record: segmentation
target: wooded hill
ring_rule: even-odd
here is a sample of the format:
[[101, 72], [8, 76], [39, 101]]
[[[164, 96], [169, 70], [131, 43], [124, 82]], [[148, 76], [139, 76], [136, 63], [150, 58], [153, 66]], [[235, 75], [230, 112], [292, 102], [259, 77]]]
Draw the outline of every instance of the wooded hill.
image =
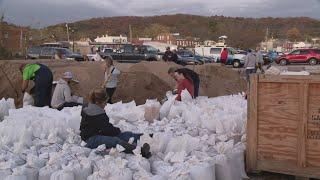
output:
[[[261, 18], [257, 19], [253, 18], [214, 16], [209, 17], [183, 14], [178, 14], [176, 15], [167, 15], [147, 17], [117, 17], [95, 18], [76, 22], [69, 24], [70, 28], [74, 29], [74, 33], [71, 34], [71, 38], [78, 39], [88, 37], [92, 39], [105, 34], [112, 35], [116, 35], [123, 34], [129, 36], [129, 25], [131, 25], [133, 37], [155, 37], [158, 33], [173, 32], [178, 32], [183, 37], [198, 37], [202, 40], [206, 40], [208, 39], [215, 40], [222, 35], [227, 35], [229, 38], [227, 43], [235, 47], [247, 48], [254, 47], [265, 38], [267, 29], [269, 29], [269, 37], [280, 38], [293, 40], [309, 40], [314, 37], [320, 37], [320, 21], [313, 19], [304, 17], [294, 18]], [[42, 30], [43, 38], [44, 41], [55, 40], [66, 40], [67, 38], [65, 24], [57, 24], [59, 25], [50, 26]]]

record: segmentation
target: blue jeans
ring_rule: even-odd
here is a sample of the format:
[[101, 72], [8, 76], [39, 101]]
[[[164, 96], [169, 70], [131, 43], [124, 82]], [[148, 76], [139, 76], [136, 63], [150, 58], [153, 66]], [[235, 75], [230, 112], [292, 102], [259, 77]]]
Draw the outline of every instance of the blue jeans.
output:
[[107, 149], [116, 147], [117, 144], [124, 143], [128, 142], [131, 137], [134, 137], [134, 143], [135, 145], [142, 135], [143, 134], [135, 134], [131, 132], [123, 132], [118, 135], [113, 137], [109, 136], [98, 135], [90, 137], [86, 142], [86, 147], [93, 149], [103, 144], [105, 144]]

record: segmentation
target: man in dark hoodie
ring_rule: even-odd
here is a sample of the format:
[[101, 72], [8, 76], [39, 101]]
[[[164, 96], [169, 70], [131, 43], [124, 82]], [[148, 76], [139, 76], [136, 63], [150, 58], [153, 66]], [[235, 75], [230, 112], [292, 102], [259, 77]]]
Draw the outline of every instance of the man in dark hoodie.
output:
[[[114, 148], [118, 144], [125, 148], [125, 153], [133, 153], [133, 151], [136, 147], [137, 140], [139, 140], [142, 134], [135, 134], [131, 132], [121, 132], [119, 128], [113, 126], [109, 121], [109, 119], [103, 108], [105, 107], [108, 98], [106, 93], [104, 89], [95, 89], [90, 93], [89, 98], [90, 102], [87, 107], [83, 108], [81, 115], [82, 117], [80, 127], [80, 135], [83, 141], [87, 142], [86, 147], [93, 149], [101, 145], [105, 144], [107, 148]], [[150, 149], [149, 145], [145, 143], [141, 149], [141, 155], [146, 158], [151, 157]], [[131, 137], [135, 138], [133, 144], [127, 143]]]

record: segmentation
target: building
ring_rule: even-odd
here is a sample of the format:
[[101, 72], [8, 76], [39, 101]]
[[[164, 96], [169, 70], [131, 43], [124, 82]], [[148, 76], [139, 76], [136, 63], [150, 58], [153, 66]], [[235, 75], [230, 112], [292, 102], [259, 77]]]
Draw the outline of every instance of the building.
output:
[[22, 28], [7, 24], [6, 22], [3, 22], [1, 26], [0, 33], [0, 46], [4, 47], [7, 51], [9, 51], [13, 56], [17, 54], [21, 55], [26, 52], [26, 47], [32, 44], [32, 40], [33, 40], [32, 36], [29, 34], [27, 29], [26, 28]]
[[156, 37], [155, 40], [155, 41], [163, 43], [172, 45], [176, 45], [181, 48], [182, 47], [194, 47], [201, 44], [200, 39], [201, 38], [187, 37], [181, 37], [179, 33], [164, 33], [166, 34], [161, 34]]
[[205, 40], [203, 44], [206, 46], [213, 46], [217, 43], [215, 41], [211, 40]]
[[143, 45], [143, 43], [147, 42], [151, 42], [152, 40], [152, 38], [132, 38], [132, 42], [131, 43], [135, 45]]
[[119, 35], [121, 36], [108, 36], [107, 34], [105, 35], [104, 35], [101, 37], [98, 36], [94, 41], [98, 43], [108, 43], [112, 44], [110, 43], [120, 44], [124, 44], [128, 43], [128, 38], [125, 36]]

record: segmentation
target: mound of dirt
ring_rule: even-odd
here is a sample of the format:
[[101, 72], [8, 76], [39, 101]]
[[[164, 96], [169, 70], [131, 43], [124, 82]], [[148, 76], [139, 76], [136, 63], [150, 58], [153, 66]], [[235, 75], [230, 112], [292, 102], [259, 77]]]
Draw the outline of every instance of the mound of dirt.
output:
[[[72, 90], [76, 95], [84, 97], [86, 100], [89, 93], [93, 88], [101, 86], [104, 78], [104, 62], [85, 62], [63, 61], [52, 61], [48, 60], [30, 61], [24, 61], [19, 60], [15, 61], [0, 61], [0, 98], [4, 97], [7, 98], [11, 97], [16, 99], [14, 100], [19, 107], [22, 103], [22, 98], [21, 87], [22, 77], [19, 68], [22, 63], [34, 63], [38, 62], [47, 65], [52, 71], [54, 75], [54, 80], [58, 80], [63, 72], [70, 71], [75, 75], [75, 79], [79, 80], [80, 84], [72, 83], [70, 84]], [[175, 82], [167, 73], [168, 69], [173, 66], [178, 67], [182, 67], [173, 63], [161, 62], [144, 62], [136, 64], [116, 64], [122, 73], [119, 80], [119, 84], [114, 96], [113, 100], [127, 102], [134, 100], [139, 104], [144, 104], [146, 99], [152, 99], [156, 98], [160, 100], [164, 97], [166, 92], [174, 87]], [[209, 64], [211, 65], [193, 66], [187, 67], [199, 73], [201, 81], [200, 94], [201, 95], [212, 97], [233, 94], [245, 91], [246, 85], [245, 81], [240, 76], [237, 72], [229, 68], [223, 67], [219, 65]]]

